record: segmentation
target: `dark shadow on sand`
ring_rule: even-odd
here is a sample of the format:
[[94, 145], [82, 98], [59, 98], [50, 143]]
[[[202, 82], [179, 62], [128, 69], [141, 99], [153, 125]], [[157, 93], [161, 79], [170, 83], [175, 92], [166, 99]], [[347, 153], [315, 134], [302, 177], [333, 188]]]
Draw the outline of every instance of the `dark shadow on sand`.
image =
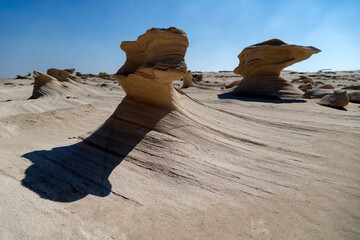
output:
[[25, 172], [26, 176], [22, 181], [22, 185], [38, 194], [42, 198], [60, 202], [72, 202], [83, 198], [89, 194], [101, 197], [105, 197], [111, 193], [112, 186], [109, 181], [109, 177], [112, 172], [156, 124], [162, 118], [169, 112], [162, 110], [146, 123], [146, 127], [127, 121], [130, 119], [139, 117], [140, 115], [149, 114], [155, 110], [143, 107], [138, 110], [137, 105], [128, 100], [124, 99], [113, 114], [101, 127], [88, 137], [81, 142], [68, 146], [54, 148], [50, 150], [40, 150], [27, 153], [22, 156], [30, 160], [33, 164]]
[[226, 93], [218, 94], [218, 98], [221, 99], [232, 99], [249, 102], [255, 102], [274, 103], [278, 104], [289, 103], [299, 103], [306, 102], [306, 100], [300, 99], [283, 99], [276, 97], [253, 96], [249, 96], [239, 95], [239, 93], [229, 92]]

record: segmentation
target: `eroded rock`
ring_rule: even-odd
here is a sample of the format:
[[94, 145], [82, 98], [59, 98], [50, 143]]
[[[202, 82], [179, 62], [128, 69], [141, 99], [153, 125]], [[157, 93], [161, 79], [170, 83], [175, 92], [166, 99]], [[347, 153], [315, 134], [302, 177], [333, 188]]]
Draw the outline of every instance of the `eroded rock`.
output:
[[193, 85], [192, 74], [191, 70], [190, 72], [189, 70], [183, 79], [183, 84], [182, 88], [187, 88]]
[[72, 80], [76, 78], [76, 77], [75, 73], [74, 75], [75, 69], [68, 69], [60, 70], [55, 68], [51, 68], [47, 70], [47, 74], [51, 76], [56, 78], [57, 80], [62, 81], [67, 81]]
[[128, 97], [140, 102], [155, 105], [160, 105], [169, 108], [175, 108], [178, 104], [176, 95], [176, 91], [172, 85], [172, 81], [184, 78], [187, 72], [187, 67], [184, 59], [187, 48], [189, 44], [186, 33], [176, 28], [172, 27], [167, 29], [157, 28], [153, 28], [149, 30], [144, 34], [138, 37], [137, 41], [123, 41], [120, 47], [126, 54], [127, 58], [125, 63], [113, 77], [118, 81], [126, 93]]
[[301, 96], [301, 92], [284, 79], [280, 77], [280, 72], [285, 68], [293, 64], [304, 60], [308, 58], [313, 54], [320, 52], [320, 50], [314, 47], [309, 47], [287, 44], [280, 40], [276, 39], [272, 39], [261, 43], [250, 46], [244, 49], [238, 56], [240, 62], [238, 67], [234, 69], [234, 73], [242, 75], [243, 79], [236, 89], [234, 91], [242, 95], [255, 96], [262, 96], [286, 98], [296, 98]]
[[33, 95], [32, 93], [31, 99], [35, 99], [40, 97], [46, 94], [42, 87], [47, 84], [50, 83], [55, 83], [55, 85], [58, 81], [57, 79], [51, 76], [38, 71], [35, 71], [33, 72], [35, 79], [33, 91]]
[[349, 104], [349, 98], [346, 91], [342, 90], [337, 90], [332, 93], [332, 94], [324, 96], [321, 100], [317, 102], [319, 104], [324, 106], [335, 107], [343, 107]]

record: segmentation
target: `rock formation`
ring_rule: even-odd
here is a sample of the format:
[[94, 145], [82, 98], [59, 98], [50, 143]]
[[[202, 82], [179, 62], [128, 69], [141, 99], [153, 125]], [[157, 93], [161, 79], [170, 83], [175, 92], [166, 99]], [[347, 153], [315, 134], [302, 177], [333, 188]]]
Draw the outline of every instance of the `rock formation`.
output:
[[123, 41], [120, 47], [126, 54], [127, 58], [125, 63], [113, 77], [118, 81], [126, 93], [128, 98], [141, 102], [154, 105], [158, 105], [169, 108], [174, 109], [178, 104], [176, 95], [176, 91], [172, 85], [173, 80], [178, 80], [185, 77], [187, 70], [184, 58], [187, 48], [189, 44], [186, 33], [181, 30], [172, 27], [167, 29], [155, 28], [150, 29], [144, 34], [138, 37], [137, 41]]
[[335, 90], [331, 95], [327, 95], [323, 97], [319, 102], [318, 100], [318, 104], [325, 106], [334, 107], [338, 108], [346, 106], [349, 102], [349, 98], [346, 91], [342, 90]]
[[313, 89], [313, 87], [311, 83], [310, 82], [308, 83], [303, 83], [303, 84], [299, 86], [299, 90], [300, 89], [305, 92], [309, 90]]
[[33, 89], [33, 93], [31, 97], [31, 99], [35, 99], [40, 97], [46, 94], [46, 90], [43, 89], [43, 86], [49, 83], [53, 83], [57, 84], [58, 82], [58, 80], [57, 79], [53, 77], [38, 71], [34, 71], [33, 73], [35, 77], [34, 87]]
[[193, 85], [192, 74], [191, 70], [190, 72], [189, 70], [186, 75], [183, 79], [183, 84], [182, 88], [187, 88]]
[[320, 89], [333, 89], [335, 88], [331, 85], [329, 84], [325, 84], [327, 85], [320, 86]]
[[293, 64], [309, 58], [312, 54], [320, 52], [319, 49], [312, 47], [307, 47], [287, 44], [277, 39], [274, 39], [250, 46], [244, 49], [238, 56], [240, 62], [238, 67], [234, 69], [234, 73], [242, 75], [243, 79], [234, 92], [244, 95], [253, 96], [258, 96], [294, 98], [301, 96], [301, 92], [293, 87], [293, 86], [284, 79], [280, 77], [280, 72], [285, 68]]
[[72, 80], [76, 78], [76, 77], [75, 73], [74, 75], [75, 69], [68, 69], [60, 70], [55, 68], [51, 68], [47, 70], [47, 74], [51, 76], [56, 78], [57, 80], [62, 81], [67, 81]]

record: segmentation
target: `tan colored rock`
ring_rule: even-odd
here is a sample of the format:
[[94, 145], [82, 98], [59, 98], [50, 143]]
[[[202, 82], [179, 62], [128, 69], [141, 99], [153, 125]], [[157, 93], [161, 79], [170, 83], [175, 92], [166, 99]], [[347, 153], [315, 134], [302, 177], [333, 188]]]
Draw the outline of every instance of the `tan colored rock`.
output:
[[321, 100], [317, 102], [319, 104], [324, 106], [335, 107], [343, 107], [349, 104], [349, 98], [346, 91], [342, 90], [337, 90], [332, 93], [332, 94], [324, 96]]
[[38, 71], [34, 71], [33, 73], [35, 77], [34, 87], [33, 89], [33, 93], [31, 97], [31, 99], [35, 99], [45, 95], [45, 93], [42, 89], [43, 86], [49, 83], [57, 83], [58, 81], [57, 79], [53, 77]]
[[83, 74], [79, 72], [77, 72], [76, 71], [75, 76], [79, 77], [83, 76]]
[[309, 78], [306, 78], [302, 80], [302, 83], [306, 84], [309, 83], [313, 83], [313, 80]]
[[98, 75], [99, 78], [106, 79], [112, 79], [111, 75], [107, 74], [109, 73], [104, 72], [100, 72]]
[[320, 87], [320, 89], [333, 89], [335, 88], [331, 85], [330, 84], [326, 84], [326, 85]]
[[305, 92], [308, 90], [313, 89], [313, 87], [311, 83], [303, 83], [303, 84], [299, 86], [299, 90], [300, 89]]
[[183, 79], [183, 84], [182, 88], [187, 88], [193, 85], [192, 74], [191, 70], [190, 72], [189, 70], [186, 75]]
[[257, 96], [281, 97], [290, 98], [296, 98], [301, 96], [301, 92], [295, 88], [286, 80], [280, 77], [280, 72], [285, 68], [293, 64], [304, 60], [310, 57], [312, 54], [320, 52], [319, 49], [312, 47], [307, 47], [287, 44], [277, 39], [274, 39], [250, 46], [244, 49], [238, 56], [240, 62], [238, 67], [234, 69], [234, 73], [242, 75], [243, 79], [236, 89], [234, 91], [242, 95]]
[[174, 109], [178, 104], [176, 95], [176, 91], [172, 85], [172, 81], [184, 78], [187, 72], [187, 67], [184, 59], [187, 48], [189, 44], [186, 33], [176, 28], [172, 27], [167, 29], [155, 28], [150, 29], [144, 34], [138, 37], [137, 41], [123, 41], [120, 47], [126, 54], [127, 58], [125, 63], [113, 77], [119, 82], [129, 98], [141, 102], [154, 105], [158, 105], [169, 108]]
[[74, 73], [75, 71], [75, 69], [68, 69], [60, 70], [55, 68], [51, 68], [47, 70], [47, 74], [51, 76], [56, 78], [57, 80], [62, 81], [67, 81], [75, 79], [76, 77]]
[[64, 69], [64, 71], [69, 72], [67, 73], [74, 74], [75, 73], [75, 69]]

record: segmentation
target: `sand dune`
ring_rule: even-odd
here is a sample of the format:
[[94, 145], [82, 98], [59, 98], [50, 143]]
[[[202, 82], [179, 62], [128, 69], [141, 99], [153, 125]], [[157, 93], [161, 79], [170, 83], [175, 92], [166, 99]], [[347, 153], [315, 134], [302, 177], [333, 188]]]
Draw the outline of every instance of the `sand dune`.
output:
[[[186, 35], [175, 29], [152, 29], [143, 39], [121, 45], [129, 59], [115, 76], [123, 87], [125, 92], [112, 81], [94, 77], [88, 77], [46, 86], [46, 94], [36, 99], [28, 100], [32, 93], [31, 80], [0, 80], [0, 92], [7, 92], [0, 102], [0, 142], [1, 156], [0, 183], [1, 211], [0, 226], [1, 238], [28, 239], [48, 238], [55, 239], [308, 239], [355, 239], [359, 236], [360, 212], [359, 204], [360, 190], [359, 142], [360, 138], [359, 105], [351, 102], [344, 111], [316, 104], [319, 99], [264, 99], [235, 96], [220, 88], [240, 78], [231, 72], [203, 73], [202, 84], [179, 90], [171, 86], [174, 74], [179, 79], [185, 76], [186, 70], [183, 60], [187, 46]], [[335, 89], [359, 84], [360, 72], [337, 72], [333, 75], [321, 73], [301, 73], [284, 71], [279, 75], [288, 82], [303, 76], [334, 85]], [[154, 41], [160, 49], [171, 49], [181, 43], [183, 48], [171, 61], [167, 61], [169, 53], [145, 57], [148, 41]], [[157, 35], [165, 34], [174, 41], [156, 42]], [[132, 50], [142, 56], [133, 59]], [[173, 81], [174, 86], [181, 86], [181, 81]], [[166, 97], [156, 100], [155, 96], [160, 94]]]

